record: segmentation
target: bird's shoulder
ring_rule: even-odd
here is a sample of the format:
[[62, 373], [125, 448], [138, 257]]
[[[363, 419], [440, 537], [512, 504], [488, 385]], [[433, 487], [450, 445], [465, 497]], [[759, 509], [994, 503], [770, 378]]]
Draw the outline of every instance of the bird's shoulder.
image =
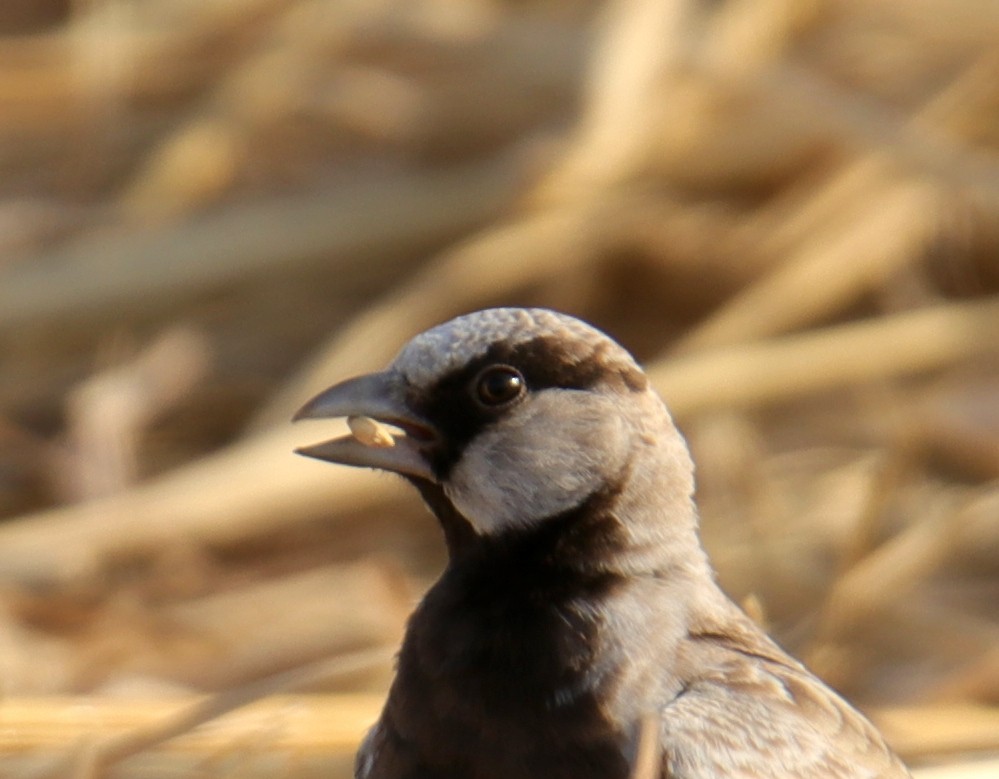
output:
[[705, 624], [693, 630], [679, 648], [678, 669], [685, 682], [681, 693], [664, 709], [662, 731], [664, 775], [672, 779], [697, 779], [722, 776], [736, 778], [794, 776], [804, 779], [903, 779], [910, 774], [868, 719], [773, 642], [744, 615], [726, 620], [724, 625]]

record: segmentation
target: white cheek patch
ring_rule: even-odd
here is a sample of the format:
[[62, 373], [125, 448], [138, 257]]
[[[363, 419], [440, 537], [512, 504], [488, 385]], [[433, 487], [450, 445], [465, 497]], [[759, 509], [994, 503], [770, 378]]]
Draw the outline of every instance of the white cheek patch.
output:
[[594, 392], [552, 389], [534, 395], [505, 418], [483, 432], [469, 443], [444, 486], [448, 498], [481, 535], [496, 534], [508, 528], [527, 526], [580, 505], [584, 500], [620, 474], [628, 457], [628, 427], [611, 398]]

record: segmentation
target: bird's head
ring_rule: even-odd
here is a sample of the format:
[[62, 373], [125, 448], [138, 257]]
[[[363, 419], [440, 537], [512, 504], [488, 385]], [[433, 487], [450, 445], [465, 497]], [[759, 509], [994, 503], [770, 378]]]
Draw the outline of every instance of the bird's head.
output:
[[416, 485], [443, 522], [464, 522], [475, 536], [494, 536], [531, 526], [581, 505], [593, 495], [632, 489], [687, 506], [693, 489], [692, 468], [685, 444], [640, 367], [624, 349], [600, 331], [572, 317], [544, 309], [499, 308], [464, 315], [422, 333], [410, 341], [386, 370], [344, 381], [319, 394], [300, 410], [295, 419], [364, 416], [396, 428], [396, 433], [375, 443], [347, 436], [297, 450], [304, 455], [336, 463], [380, 469], [401, 474]]

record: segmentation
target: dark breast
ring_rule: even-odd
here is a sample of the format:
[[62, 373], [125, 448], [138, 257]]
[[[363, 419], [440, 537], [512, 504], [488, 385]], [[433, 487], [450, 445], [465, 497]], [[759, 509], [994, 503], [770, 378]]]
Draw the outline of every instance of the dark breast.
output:
[[625, 779], [629, 774], [629, 737], [606, 719], [599, 703], [614, 675], [594, 654], [596, 632], [600, 630], [600, 603], [621, 580], [610, 574], [579, 569], [579, 542], [602, 534], [609, 519], [575, 513], [549, 520], [525, 535], [478, 542], [455, 559], [413, 615], [400, 655], [397, 675], [382, 720], [384, 734], [375, 763], [398, 766], [383, 775], [395, 779], [515, 779], [533, 777], [548, 779]]

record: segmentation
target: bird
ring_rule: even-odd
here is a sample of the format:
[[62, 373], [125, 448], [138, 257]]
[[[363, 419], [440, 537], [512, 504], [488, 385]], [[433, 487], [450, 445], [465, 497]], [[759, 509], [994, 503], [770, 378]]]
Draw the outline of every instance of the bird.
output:
[[412, 483], [441, 525], [449, 561], [409, 618], [383, 712], [362, 742], [355, 761], [355, 779], [626, 779], [639, 775], [640, 754], [651, 754], [654, 779], [892, 779], [911, 776], [870, 721], [778, 645], [722, 591], [699, 538], [692, 457], [666, 406], [635, 359], [612, 338], [578, 318], [543, 308], [494, 308], [463, 315], [414, 336], [385, 370], [348, 379], [317, 395], [296, 414], [296, 419], [346, 418], [377, 425], [379, 435], [347, 435], [295, 450], [317, 460], [396, 473]]

